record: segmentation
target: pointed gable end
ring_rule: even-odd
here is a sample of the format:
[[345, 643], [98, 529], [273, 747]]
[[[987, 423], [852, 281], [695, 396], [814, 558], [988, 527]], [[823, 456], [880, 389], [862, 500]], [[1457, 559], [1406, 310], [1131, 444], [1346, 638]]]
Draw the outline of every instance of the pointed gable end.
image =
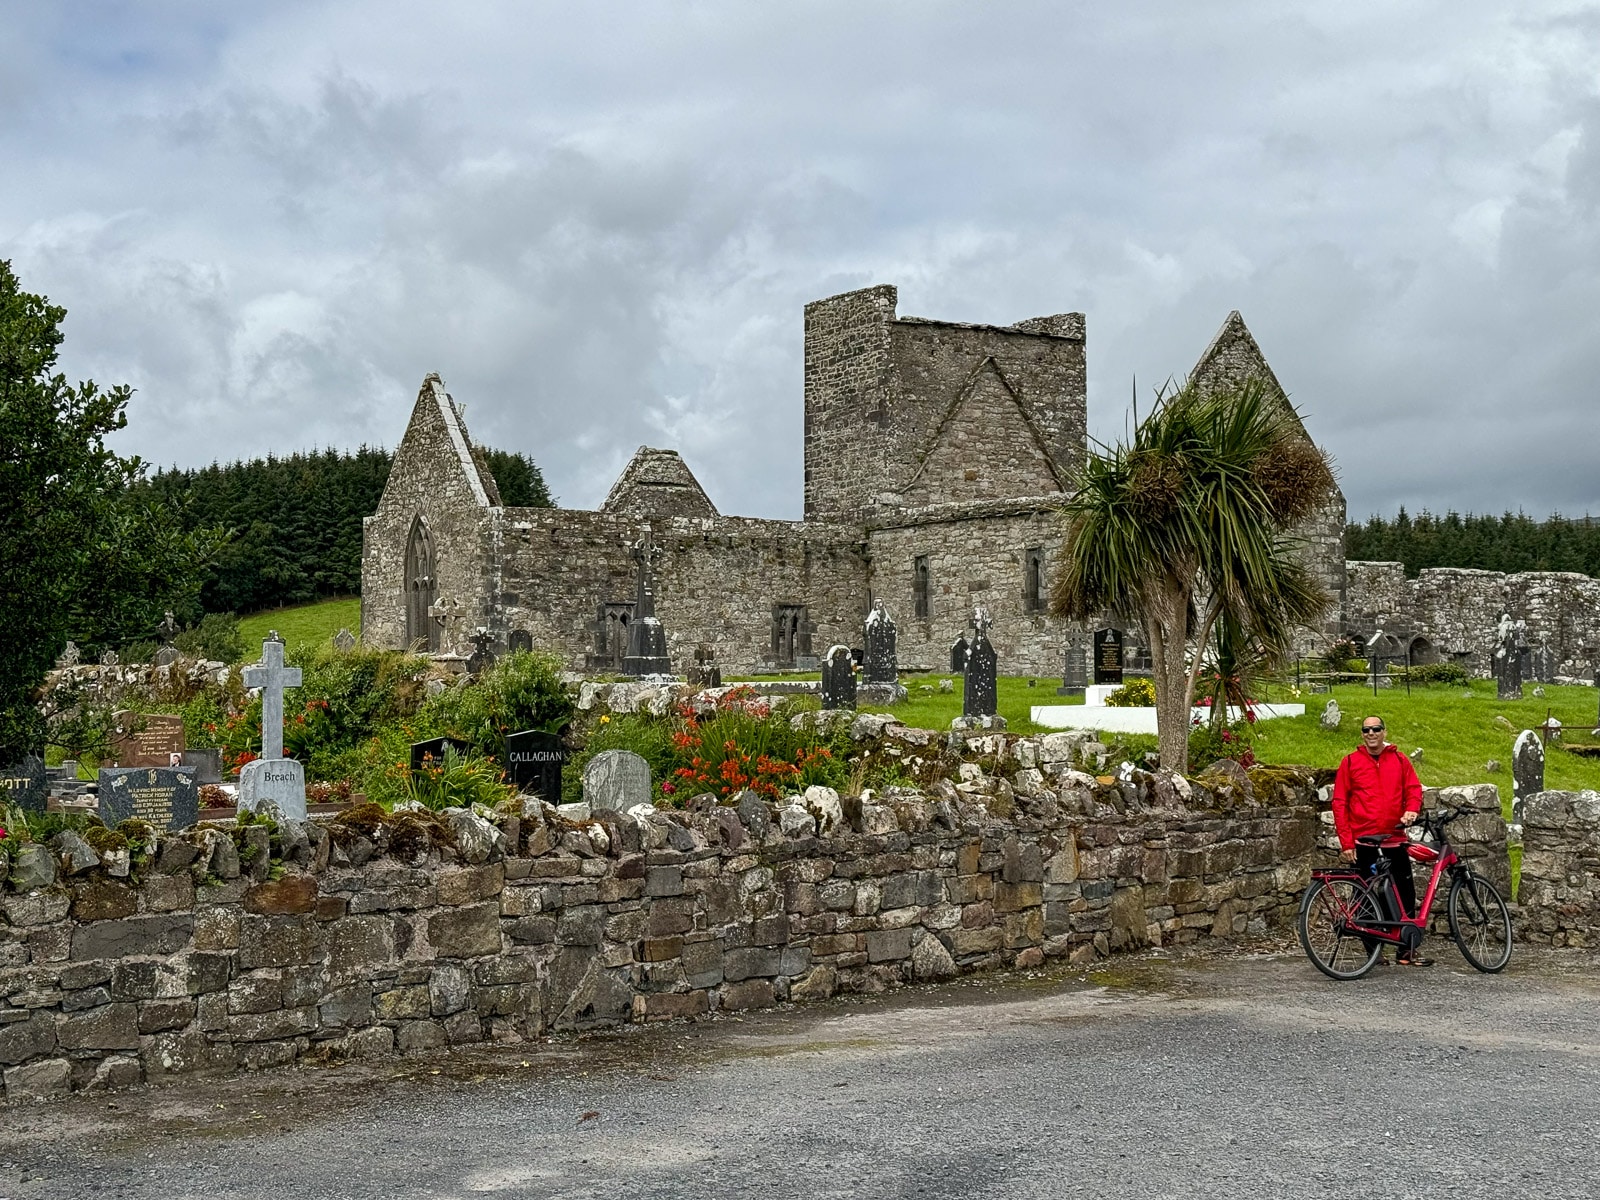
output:
[[402, 476], [414, 471], [433, 476], [441, 487], [449, 488], [445, 480], [437, 478], [442, 471], [457, 475], [468, 496], [480, 508], [499, 507], [501, 503], [497, 487], [480, 451], [473, 445], [460, 413], [437, 373], [430, 373], [424, 380], [395, 460]]
[[611, 490], [601, 511], [640, 517], [715, 517], [719, 515], [695, 477], [676, 451], [640, 447]]
[[1252, 379], [1259, 380], [1270, 395], [1274, 396], [1289, 409], [1304, 433], [1304, 425], [1238, 310], [1231, 311], [1210, 344], [1201, 355], [1189, 377], [1207, 392], [1239, 388]]
[[1023, 399], [991, 355], [980, 361], [953, 399], [926, 442], [912, 474], [900, 492], [905, 502], [914, 506], [1047, 495], [1064, 491], [1064, 482]]

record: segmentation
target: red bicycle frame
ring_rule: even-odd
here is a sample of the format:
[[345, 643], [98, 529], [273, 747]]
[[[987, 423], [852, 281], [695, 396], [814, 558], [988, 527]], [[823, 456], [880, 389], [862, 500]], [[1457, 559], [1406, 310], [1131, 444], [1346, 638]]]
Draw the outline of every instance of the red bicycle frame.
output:
[[1404, 928], [1411, 927], [1425, 934], [1442, 875], [1462, 861], [1451, 845], [1445, 842], [1437, 849], [1420, 842], [1413, 842], [1403, 834], [1393, 834], [1373, 844], [1380, 850], [1406, 846], [1411, 861], [1433, 862], [1433, 869], [1417, 915], [1407, 916], [1390, 872], [1380, 870], [1376, 875], [1368, 876], [1350, 867], [1316, 868], [1311, 872], [1314, 877], [1327, 879], [1340, 878], [1359, 880], [1366, 889], [1371, 890], [1382, 880], [1388, 883], [1386, 895], [1393, 901], [1395, 911], [1401, 914], [1399, 919], [1361, 923], [1356, 920], [1357, 912], [1342, 913], [1348, 932], [1371, 937], [1376, 940], [1398, 945], [1404, 940]]

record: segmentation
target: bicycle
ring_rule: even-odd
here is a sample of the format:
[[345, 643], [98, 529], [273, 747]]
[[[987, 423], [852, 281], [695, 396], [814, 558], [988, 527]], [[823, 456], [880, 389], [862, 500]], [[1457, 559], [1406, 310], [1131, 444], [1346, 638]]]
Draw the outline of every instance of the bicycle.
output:
[[1406, 845], [1410, 861], [1432, 864], [1432, 873], [1417, 916], [1406, 917], [1387, 858], [1380, 857], [1369, 877], [1350, 865], [1314, 869], [1297, 918], [1297, 930], [1302, 947], [1318, 970], [1338, 981], [1358, 979], [1372, 969], [1388, 943], [1414, 952], [1427, 928], [1442, 876], [1447, 872], [1451, 876], [1446, 908], [1451, 935], [1467, 962], [1482, 973], [1503, 971], [1512, 953], [1512, 927], [1508, 908], [1494, 885], [1471, 869], [1445, 838], [1444, 827], [1470, 810], [1456, 809], [1421, 814], [1417, 824], [1437, 845], [1411, 841], [1404, 833], [1359, 836], [1358, 842], [1384, 850]]

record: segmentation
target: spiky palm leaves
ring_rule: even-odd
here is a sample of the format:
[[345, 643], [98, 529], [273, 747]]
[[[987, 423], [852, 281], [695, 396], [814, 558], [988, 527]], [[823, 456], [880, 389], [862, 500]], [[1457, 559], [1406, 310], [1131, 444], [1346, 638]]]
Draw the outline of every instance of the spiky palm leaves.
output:
[[1190, 635], [1202, 646], [1223, 614], [1268, 657], [1287, 652], [1294, 628], [1315, 618], [1328, 600], [1295, 556], [1289, 530], [1317, 509], [1332, 490], [1333, 475], [1323, 454], [1305, 438], [1286, 403], [1254, 380], [1232, 391], [1207, 391], [1190, 382], [1164, 397], [1135, 431], [1131, 444], [1108, 447], [1090, 455], [1066, 512], [1066, 545], [1052, 591], [1052, 609], [1057, 615], [1080, 619], [1110, 608], [1139, 615], [1149, 636], [1158, 689], [1157, 713], [1163, 766], [1181, 770], [1186, 762], [1188, 719], [1200, 656], [1186, 663], [1184, 649]]

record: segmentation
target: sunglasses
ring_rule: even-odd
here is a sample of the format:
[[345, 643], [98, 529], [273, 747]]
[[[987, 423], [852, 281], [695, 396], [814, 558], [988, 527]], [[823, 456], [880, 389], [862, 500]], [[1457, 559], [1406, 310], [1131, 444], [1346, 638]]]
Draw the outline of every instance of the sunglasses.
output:
[[1386, 729], [1384, 725], [1375, 725], [1371, 726], [1363, 726], [1361, 730], [1362, 733], [1367, 733], [1382, 732]]

